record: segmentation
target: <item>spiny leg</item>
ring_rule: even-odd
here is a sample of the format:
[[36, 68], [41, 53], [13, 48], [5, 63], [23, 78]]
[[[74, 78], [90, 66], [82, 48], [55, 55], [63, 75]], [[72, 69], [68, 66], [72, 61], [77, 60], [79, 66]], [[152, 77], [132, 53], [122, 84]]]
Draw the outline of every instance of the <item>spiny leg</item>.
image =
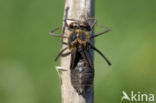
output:
[[96, 34], [90, 37], [91, 38], [93, 38], [101, 35], [110, 31], [111, 29], [105, 26], [99, 25], [96, 24], [96, 26], [103, 28], [106, 28], [106, 30], [102, 32]]
[[94, 21], [91, 26], [91, 31], [97, 22], [97, 19], [95, 18], [88, 18], [88, 20], [94, 20]]
[[80, 22], [80, 20], [70, 19], [64, 19], [66, 20], [75, 21]]
[[69, 44], [65, 42], [61, 42], [63, 43], [62, 44], [67, 45]]
[[60, 55], [63, 57], [65, 57], [71, 54], [71, 52], [68, 52]]
[[[65, 21], [69, 20], [70, 21], [75, 21], [79, 23], [83, 21], [72, 19], [65, 19]], [[64, 23], [68, 26], [67, 22]]]
[[62, 55], [63, 52], [69, 48], [67, 47], [65, 48], [59, 52], [55, 59], [54, 60], [54, 61], [58, 61], [57, 60], [60, 55]]
[[66, 69], [60, 66], [56, 66], [56, 70], [59, 74], [59, 70], [63, 71], [67, 71], [69, 69]]
[[64, 19], [65, 27], [67, 26], [68, 27], [69, 26], [67, 22], [67, 19]]
[[60, 66], [56, 66], [56, 70], [58, 74], [61, 84], [62, 84], [61, 75], [62, 72], [64, 71], [68, 71], [68, 69], [66, 69]]
[[64, 36], [63, 35], [54, 33], [56, 31], [62, 27], [60, 26], [59, 26], [55, 28], [48, 33], [51, 35], [57, 37], [64, 38], [68, 38]]
[[91, 44], [90, 44], [92, 49], [99, 53], [106, 61], [108, 64], [109, 65], [111, 65], [110, 61], [106, 58], [102, 52], [101, 52], [95, 47]]

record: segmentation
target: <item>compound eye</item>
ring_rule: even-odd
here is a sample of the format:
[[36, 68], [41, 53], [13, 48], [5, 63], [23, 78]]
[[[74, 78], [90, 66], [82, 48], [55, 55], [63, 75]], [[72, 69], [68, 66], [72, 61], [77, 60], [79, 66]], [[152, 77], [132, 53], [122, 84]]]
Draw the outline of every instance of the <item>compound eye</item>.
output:
[[87, 23], [83, 23], [85, 24], [81, 24], [80, 27], [82, 29], [88, 31], [90, 31], [90, 25]]
[[74, 29], [76, 29], [78, 24], [76, 23], [78, 22], [72, 22], [69, 26], [69, 28]]
[[79, 40], [85, 41], [86, 39], [86, 37], [84, 33], [81, 33], [79, 37], [81, 39]]
[[70, 38], [70, 41], [74, 41], [76, 38], [76, 33], [73, 33]]

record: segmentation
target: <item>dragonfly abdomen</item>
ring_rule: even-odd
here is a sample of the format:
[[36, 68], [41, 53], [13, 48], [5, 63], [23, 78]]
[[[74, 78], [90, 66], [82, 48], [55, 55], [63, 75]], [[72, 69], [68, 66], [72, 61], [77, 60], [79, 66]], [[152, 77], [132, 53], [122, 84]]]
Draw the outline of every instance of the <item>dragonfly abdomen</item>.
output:
[[71, 70], [71, 75], [70, 73], [71, 77], [71, 82], [74, 88], [77, 92], [79, 95], [83, 95], [83, 93], [87, 91], [93, 84], [94, 74], [94, 70], [89, 67], [88, 66], [86, 60], [82, 59], [80, 59], [75, 67]]

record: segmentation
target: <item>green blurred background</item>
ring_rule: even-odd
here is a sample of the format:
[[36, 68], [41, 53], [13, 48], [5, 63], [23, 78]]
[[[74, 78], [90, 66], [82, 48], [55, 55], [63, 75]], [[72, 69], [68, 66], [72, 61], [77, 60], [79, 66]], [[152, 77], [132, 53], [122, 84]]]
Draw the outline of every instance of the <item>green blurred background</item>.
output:
[[[61, 96], [59, 79], [56, 71], [55, 66], [59, 65], [59, 62], [54, 63], [53, 58], [56, 56], [60, 49], [61, 44], [61, 40], [53, 37], [49, 36], [48, 32], [53, 28], [63, 23], [62, 22], [64, 5], [64, 0], [1, 0], [0, 3], [0, 103], [61, 103]], [[156, 95], [156, 46], [156, 0], [97, 0], [95, 6], [96, 11], [95, 16], [98, 20], [98, 23], [110, 27], [112, 31], [100, 37], [97, 37], [95, 44], [108, 58], [112, 62], [112, 66], [108, 66], [101, 56], [95, 53], [95, 103], [119, 103], [121, 100], [123, 90], [129, 93], [133, 91], [137, 93], [139, 91], [147, 94], [152, 93]], [[96, 28], [95, 32], [99, 32], [101, 29]]]

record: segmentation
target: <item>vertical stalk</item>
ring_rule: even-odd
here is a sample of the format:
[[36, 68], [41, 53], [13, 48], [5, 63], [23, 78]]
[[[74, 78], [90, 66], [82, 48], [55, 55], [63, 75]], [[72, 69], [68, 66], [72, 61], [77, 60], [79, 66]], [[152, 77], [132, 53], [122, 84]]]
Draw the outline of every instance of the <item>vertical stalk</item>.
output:
[[[74, 89], [71, 83], [70, 74], [70, 54], [69, 56], [63, 57], [61, 57], [61, 67], [67, 69], [67, 71], [62, 71], [62, 74], [60, 75], [61, 83], [62, 101], [62, 103], [93, 103], [94, 101], [94, 89], [92, 85], [91, 87], [84, 96], [79, 95]], [[65, 3], [64, 16], [64, 20], [66, 19], [68, 18], [69, 19], [82, 20], [82, 21], [86, 19], [87, 18], [93, 18], [94, 16], [94, 0], [66, 0]], [[70, 32], [67, 28], [64, 21], [63, 23], [63, 35], [68, 37]], [[91, 60], [93, 64], [93, 55], [94, 55], [92, 50], [90, 50], [89, 53]], [[62, 41], [63, 42], [67, 42], [67, 38], [63, 38]], [[66, 47], [68, 46], [66, 44], [65, 46], [62, 42], [62, 49]], [[91, 40], [92, 44], [94, 44], [94, 40]], [[93, 35], [93, 33], [89, 34], [92, 35]], [[69, 50], [65, 51], [68, 52]], [[68, 21], [67, 23], [69, 23]]]

